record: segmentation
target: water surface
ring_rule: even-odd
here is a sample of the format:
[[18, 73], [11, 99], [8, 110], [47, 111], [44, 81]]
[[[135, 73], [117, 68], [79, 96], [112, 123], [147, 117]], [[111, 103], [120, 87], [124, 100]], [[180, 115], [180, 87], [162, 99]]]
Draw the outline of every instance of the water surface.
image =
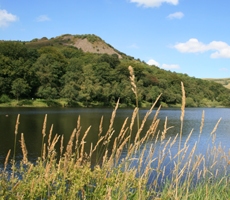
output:
[[[13, 150], [15, 125], [18, 113], [20, 116], [20, 123], [17, 138], [17, 142], [16, 159], [21, 159], [21, 151], [19, 142], [21, 133], [24, 133], [28, 154], [29, 160], [33, 161], [39, 156], [41, 151], [42, 131], [44, 117], [47, 113], [47, 124], [46, 133], [48, 136], [51, 125], [53, 124], [53, 135], [55, 134], [64, 135], [65, 143], [66, 144], [72, 132], [77, 125], [79, 115], [82, 129], [80, 133], [84, 134], [84, 133], [90, 125], [91, 127], [90, 131], [86, 139], [86, 144], [89, 148], [91, 142], [95, 143], [97, 141], [100, 121], [102, 116], [104, 117], [103, 128], [104, 134], [108, 128], [113, 109], [107, 108], [0, 108], [0, 165], [3, 166], [5, 157], [9, 149]], [[185, 141], [189, 133], [193, 131], [191, 138], [189, 141], [191, 146], [199, 139], [202, 114], [203, 110], [205, 113], [204, 127], [200, 139], [200, 144], [197, 150], [205, 154], [207, 147], [212, 141], [210, 134], [220, 118], [221, 120], [216, 131], [216, 143], [221, 143], [222, 146], [227, 152], [230, 148], [230, 113], [228, 108], [187, 108], [185, 111], [185, 115], [183, 125], [183, 130], [182, 141]], [[181, 123], [180, 121], [181, 109], [161, 109], [158, 117], [160, 120], [159, 130], [163, 131], [166, 118], [167, 116], [167, 127], [174, 126], [166, 133], [166, 139], [173, 137], [180, 132]], [[131, 109], [118, 109], [114, 124], [115, 134], [119, 133], [121, 127], [124, 121], [127, 117], [131, 118], [133, 110]], [[146, 122], [146, 129], [143, 130], [143, 135], [151, 123], [156, 111], [155, 109]], [[148, 110], [146, 109], [140, 109], [140, 119], [142, 119]], [[178, 147], [177, 143], [173, 146], [176, 153]], [[149, 145], [154, 141], [148, 141]]]

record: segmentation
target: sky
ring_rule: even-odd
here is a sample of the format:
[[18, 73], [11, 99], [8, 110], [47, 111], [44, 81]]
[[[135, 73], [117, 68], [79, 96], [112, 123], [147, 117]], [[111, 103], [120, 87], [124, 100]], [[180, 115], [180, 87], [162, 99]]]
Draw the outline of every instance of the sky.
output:
[[118, 50], [128, 55], [145, 62], [151, 65], [155, 65], [163, 69], [185, 74], [198, 78], [230, 78], [230, 0], [31, 0], [0, 0], [0, 40], [12, 40], [29, 41], [33, 39], [45, 37], [50, 38], [66, 34], [94, 34], [98, 36]]

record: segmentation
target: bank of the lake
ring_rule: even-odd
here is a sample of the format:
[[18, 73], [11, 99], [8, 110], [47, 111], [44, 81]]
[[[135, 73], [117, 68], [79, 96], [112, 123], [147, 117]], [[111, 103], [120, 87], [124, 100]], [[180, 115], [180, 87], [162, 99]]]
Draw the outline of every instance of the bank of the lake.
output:
[[[45, 99], [22, 99], [20, 100], [10, 99], [6, 102], [2, 103], [1, 101], [0, 103], [0, 107], [83, 107], [81, 108], [89, 107], [93, 108], [98, 107], [108, 107], [112, 108], [115, 106], [115, 102], [105, 106], [103, 102], [90, 102], [86, 105], [79, 101], [75, 102], [69, 103], [67, 99], [50, 99], [49, 100]], [[207, 100], [204, 102], [199, 107], [219, 108], [224, 107], [226, 106], [221, 105], [220, 102]], [[180, 103], [174, 104], [167, 104], [163, 102], [159, 102], [161, 103], [156, 106], [160, 106], [159, 105], [164, 108], [180, 108], [181, 104]], [[152, 106], [152, 102], [141, 101], [139, 107], [142, 108], [149, 108]], [[130, 104], [128, 105], [124, 103], [120, 103], [119, 106], [121, 108], [134, 108], [135, 106], [134, 104]], [[188, 106], [191, 107], [196, 107], [198, 106], [192, 105], [194, 106]]]

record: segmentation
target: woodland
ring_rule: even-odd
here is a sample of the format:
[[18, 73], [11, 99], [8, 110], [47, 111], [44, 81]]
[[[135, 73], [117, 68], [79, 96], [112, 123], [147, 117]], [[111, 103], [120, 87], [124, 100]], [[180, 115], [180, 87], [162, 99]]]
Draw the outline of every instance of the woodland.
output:
[[[77, 106], [89, 107], [98, 106], [114, 106], [119, 98], [120, 104], [124, 107], [131, 107], [135, 106], [136, 100], [130, 82], [128, 66], [132, 66], [134, 70], [136, 82], [138, 90], [138, 99], [139, 107], [147, 107], [151, 105], [160, 94], [162, 94], [159, 100], [158, 105], [165, 107], [179, 107], [181, 103], [181, 82], [183, 82], [186, 92], [186, 106], [191, 107], [201, 107], [230, 106], [230, 90], [220, 84], [210, 80], [205, 80], [193, 77], [188, 75], [165, 70], [153, 65], [151, 66], [140, 60], [127, 55], [118, 51], [114, 54], [85, 52], [81, 49], [70, 45], [66, 45], [67, 42], [72, 42], [53, 38], [50, 39], [44, 38], [40, 40], [36, 39], [28, 42], [18, 41], [0, 41], [0, 103], [5, 103], [15, 99], [29, 105], [33, 99], [42, 99], [49, 102], [49, 106], [58, 106], [58, 100], [64, 99], [66, 103], [65, 105], [70, 107]], [[94, 35], [79, 35], [75, 37], [85, 37], [89, 42], [93, 43], [99, 38]], [[117, 54], [122, 55], [121, 59]]]

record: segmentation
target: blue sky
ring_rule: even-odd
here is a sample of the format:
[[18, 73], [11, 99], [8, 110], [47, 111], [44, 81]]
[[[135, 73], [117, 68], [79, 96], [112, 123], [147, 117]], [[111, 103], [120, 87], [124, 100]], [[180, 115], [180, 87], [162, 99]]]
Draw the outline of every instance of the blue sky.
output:
[[120, 51], [137, 59], [137, 58], [150, 64], [154, 64], [164, 69], [180, 73], [184, 73], [199, 78], [230, 78], [230, 14], [229, 10], [230, 4], [230, 0], [120, 0], [32, 0], [0, 0], [0, 40], [14, 40], [29, 41], [35, 38], [40, 38], [45, 37], [49, 38], [58, 36], [64, 34], [95, 34]]

